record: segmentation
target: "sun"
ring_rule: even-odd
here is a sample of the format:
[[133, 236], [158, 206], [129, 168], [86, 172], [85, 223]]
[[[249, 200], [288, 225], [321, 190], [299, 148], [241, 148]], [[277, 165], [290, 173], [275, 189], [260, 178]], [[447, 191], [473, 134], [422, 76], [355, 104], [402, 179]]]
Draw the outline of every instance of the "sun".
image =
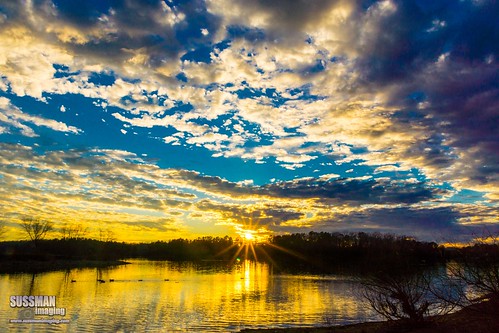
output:
[[243, 236], [246, 241], [254, 241], [255, 239], [255, 238], [254, 234], [248, 231], [247, 231], [243, 233]]
[[249, 243], [258, 244], [266, 242], [267, 237], [266, 233], [262, 230], [258, 230], [248, 229], [238, 228], [240, 229], [236, 232], [239, 236], [240, 241], [244, 243]]
[[239, 239], [242, 243], [249, 244], [253, 244], [257, 245], [259, 244], [266, 243], [269, 237], [269, 233], [266, 229], [262, 228], [258, 229], [259, 230], [251, 229], [247, 229], [240, 227], [238, 227], [236, 233], [239, 237]]
[[236, 248], [235, 252], [230, 262], [239, 262], [242, 260], [252, 259], [258, 261], [257, 251], [272, 261], [269, 255], [266, 253], [264, 248], [265, 244], [269, 244], [270, 232], [265, 227], [255, 228], [247, 228], [255, 226], [241, 225], [234, 225], [235, 232], [238, 236], [235, 242], [217, 254], [220, 255], [234, 248]]

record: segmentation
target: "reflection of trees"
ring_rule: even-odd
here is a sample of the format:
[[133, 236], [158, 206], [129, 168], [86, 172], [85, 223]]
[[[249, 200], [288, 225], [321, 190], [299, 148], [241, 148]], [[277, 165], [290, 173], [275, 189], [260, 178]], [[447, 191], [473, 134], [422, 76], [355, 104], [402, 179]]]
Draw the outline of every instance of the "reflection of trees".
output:
[[485, 296], [499, 299], [499, 240], [497, 236], [489, 238], [489, 242], [479, 242], [470, 248], [466, 249], [462, 257], [461, 265], [456, 265], [452, 272], [456, 276], [471, 286], [473, 292], [478, 296], [483, 298]]
[[35, 290], [35, 283], [36, 275], [37, 275], [36, 273], [32, 273], [29, 287], [29, 291], [28, 295], [34, 295], [35, 293], [34, 288]]
[[[499, 243], [496, 238], [487, 237], [488, 242], [482, 242], [460, 249], [454, 256], [455, 261], [449, 262], [445, 268], [445, 273], [430, 274], [428, 269], [425, 273], [406, 274], [406, 272], [393, 271], [388, 274], [385, 267], [385, 274], [379, 274], [365, 279], [362, 283], [364, 287], [363, 294], [373, 309], [378, 313], [390, 320], [397, 319], [405, 319], [408, 323], [417, 324], [424, 322], [429, 315], [446, 313], [456, 308], [469, 306], [484, 301], [491, 302], [492, 306], [487, 308], [499, 308]], [[471, 311], [476, 308], [470, 307]]]
[[499, 303], [499, 240], [497, 237], [489, 236], [487, 242], [481, 241], [476, 241], [473, 245], [460, 249], [459, 254], [454, 261], [448, 264], [447, 268], [448, 274], [442, 277], [438, 286], [434, 287], [434, 293], [439, 297], [458, 306], [462, 307], [486, 300], [491, 300]]

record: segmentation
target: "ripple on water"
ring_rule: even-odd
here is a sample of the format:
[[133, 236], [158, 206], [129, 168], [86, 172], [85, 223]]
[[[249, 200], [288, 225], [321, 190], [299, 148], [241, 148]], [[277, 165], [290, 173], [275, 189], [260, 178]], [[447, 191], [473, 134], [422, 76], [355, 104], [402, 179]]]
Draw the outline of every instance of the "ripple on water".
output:
[[[37, 332], [93, 332], [100, 331], [127, 332], [134, 331], [157, 332], [218, 332], [237, 331], [244, 328], [316, 326], [331, 323], [350, 323], [376, 318], [352, 291], [357, 283], [348, 277], [301, 275], [274, 275], [267, 264], [248, 261], [230, 266], [217, 264], [210, 269], [210, 264], [178, 263], [135, 260], [131, 264], [103, 269], [94, 268], [32, 274], [12, 274], [0, 275], [0, 300], [8, 299], [9, 295], [56, 295], [57, 307], [65, 307], [70, 324], [36, 326]], [[16, 318], [18, 312], [9, 307], [8, 302], [0, 302], [0, 331], [33, 331], [35, 326], [9, 325], [7, 320]], [[100, 279], [107, 283], [98, 283]]]

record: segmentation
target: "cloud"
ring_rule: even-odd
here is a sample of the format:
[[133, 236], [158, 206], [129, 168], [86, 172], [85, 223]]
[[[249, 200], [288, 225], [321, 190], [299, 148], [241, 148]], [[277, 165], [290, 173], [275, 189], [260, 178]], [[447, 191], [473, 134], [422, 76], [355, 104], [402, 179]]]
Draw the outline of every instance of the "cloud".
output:
[[249, 3], [244, 1], [235, 1], [231, 2], [230, 11], [228, 6], [229, 2], [221, 1], [208, 1], [208, 7], [209, 11], [222, 16], [224, 25], [229, 28], [231, 25], [263, 29], [265, 36], [268, 40], [278, 40], [283, 37], [294, 40], [304, 38], [308, 27], [315, 22], [320, 22], [329, 18], [340, 18], [348, 15], [354, 5], [350, 4], [354, 2], [338, 0], [340, 1], [316, 1], [313, 3], [306, 1], [295, 1], [292, 4], [286, 1], [254, 1]]
[[448, 205], [441, 205], [443, 206], [429, 207], [416, 206], [410, 207], [382, 207], [360, 211], [353, 214], [335, 216], [334, 221], [324, 223], [322, 226], [325, 230], [348, 231], [362, 231], [369, 230], [379, 232], [402, 234], [413, 236], [423, 240], [442, 242], [464, 242], [497, 229], [495, 220], [490, 218], [472, 225], [464, 225], [459, 221], [470, 214], [470, 209], [475, 211], [472, 213], [476, 216], [488, 216], [489, 207], [478, 207], [474, 205], [459, 208]]
[[[41, 116], [17, 103], [28, 95], [50, 106], [52, 96], [72, 94], [89, 100], [113, 117], [107, 123], [120, 122], [116, 135], [147, 132], [150, 139], [181, 147], [207, 149], [213, 157], [252, 160], [260, 164], [275, 163], [296, 174], [328, 158], [336, 174], [344, 167], [373, 176], [412, 173], [406, 181], [367, 178], [345, 179], [341, 177], [301, 179], [258, 186], [247, 183], [238, 183], [188, 170], [162, 169], [135, 156], [118, 154], [115, 150], [47, 152], [45, 157], [16, 146], [5, 146], [27, 158], [16, 165], [6, 161], [3, 182], [19, 182], [23, 192], [8, 193], [14, 201], [32, 190], [36, 199], [27, 206], [31, 211], [42, 198], [43, 177], [50, 180], [48, 201], [59, 198], [69, 207], [77, 197], [105, 212], [128, 206], [159, 215], [157, 206], [187, 210], [200, 192], [220, 204], [238, 204], [257, 198], [268, 203], [266, 216], [278, 219], [283, 230], [319, 225], [333, 205], [336, 213], [355, 218], [352, 207], [358, 208], [407, 205], [407, 211], [386, 207], [385, 212], [419, 214], [413, 206], [422, 202], [434, 206], [448, 194], [440, 188], [478, 190], [490, 206], [497, 203], [499, 189], [497, 112], [499, 105], [497, 82], [499, 43], [496, 1], [348, 1], [344, 0], [326, 1], [187, 1], [180, 3], [138, 0], [77, 4], [44, 0], [2, 3], [0, 25], [0, 91], [4, 97], [0, 97], [0, 134], [36, 138], [41, 127], [68, 134], [82, 134], [85, 129]], [[464, 222], [469, 216], [461, 208], [434, 210], [443, 220]], [[300, 199], [321, 206], [308, 215], [297, 206]], [[137, 189], [135, 203], [125, 189]], [[482, 205], [476, 212], [479, 221], [485, 214]], [[60, 111], [77, 109], [65, 102]], [[279, 206], [279, 212], [270, 212], [272, 204]], [[100, 160], [116, 168], [102, 167]], [[55, 188], [68, 189], [58, 195]], [[214, 209], [210, 218], [221, 215]], [[116, 187], [115, 195], [105, 192]]]
[[[96, 230], [105, 223], [130, 223], [137, 227], [136, 221], [143, 223], [157, 221], [165, 216], [171, 208], [186, 210], [190, 205], [189, 200], [196, 197], [191, 193], [186, 193], [176, 190], [173, 183], [167, 181], [159, 183], [152, 179], [162, 176], [156, 173], [159, 168], [144, 164], [133, 154], [121, 151], [55, 151], [39, 154], [27, 146], [2, 144], [0, 176], [2, 184], [2, 198], [0, 204], [3, 208], [5, 219], [18, 219], [24, 216], [36, 216], [62, 223], [74, 220], [84, 222]], [[175, 229], [186, 230], [179, 220], [175, 219]], [[124, 226], [120, 229], [125, 234], [128, 227]]]
[[410, 231], [429, 239], [431, 230], [439, 230], [443, 233], [468, 235], [481, 227], [497, 223], [493, 207], [482, 204], [451, 205], [443, 203], [440, 198], [445, 192], [414, 181], [397, 181], [386, 179], [344, 179], [327, 175], [257, 186], [250, 182], [238, 183], [181, 169], [162, 169], [127, 151], [94, 149], [90, 150], [48, 151], [43, 153], [22, 145], [2, 144], [0, 152], [0, 205], [4, 213], [2, 218], [11, 222], [26, 216], [36, 216], [62, 223], [78, 221], [90, 227], [93, 233], [110, 225], [126, 240], [133, 234], [135, 240], [144, 240], [176, 237], [199, 231], [190, 228], [199, 228], [199, 218], [203, 221], [206, 232], [217, 229], [221, 233], [232, 233], [235, 226], [259, 228], [266, 232], [284, 232], [318, 230], [352, 230], [356, 228], [401, 233]]
[[[271, 81], [279, 90], [280, 77], [296, 75], [290, 82], [306, 80], [323, 95], [329, 96], [325, 103], [328, 112], [319, 113], [315, 123], [299, 127], [309, 141], [338, 140], [384, 153], [381, 164], [399, 161], [420, 168], [431, 177], [451, 179], [440, 171], [444, 166], [453, 171], [467, 165], [464, 177], [467, 186], [496, 182], [494, 165], [497, 135], [492, 128], [497, 107], [496, 90], [493, 83], [498, 64], [493, 55], [497, 53], [497, 25], [490, 15], [497, 7], [496, 2], [486, 1], [480, 4], [470, 2], [429, 4], [413, 1], [377, 1], [368, 3], [336, 1], [322, 2], [309, 6], [299, 3], [257, 1], [252, 3], [238, 2], [228, 10], [225, 4], [218, 2], [209, 2], [210, 10], [222, 16], [229, 35], [231, 25], [248, 26], [248, 33], [261, 29], [260, 40], [250, 39], [251, 43], [242, 43], [255, 55], [251, 59], [263, 59], [260, 55], [268, 53], [273, 66], [261, 65], [274, 74]], [[314, 50], [317, 60], [326, 53], [326, 66], [318, 75], [310, 77], [300, 74], [298, 63], [313, 60]], [[294, 46], [297, 63], [279, 62], [279, 55], [289, 49], [290, 45]], [[311, 48], [312, 54], [307, 56], [298, 53], [304, 48]], [[347, 103], [333, 100], [334, 93], [339, 94]], [[291, 74], [275, 72], [279, 68], [291, 70]], [[232, 38], [246, 38], [244, 32]], [[264, 114], [283, 114], [278, 110]], [[474, 26], [473, 35], [469, 31], [468, 26]], [[244, 19], [236, 14], [245, 11]], [[435, 17], [440, 23], [435, 30]], [[468, 153], [472, 146], [477, 153]], [[447, 61], [441, 56], [447, 51]], [[347, 71], [340, 75], [343, 66]], [[434, 140], [442, 136], [440, 143]]]
[[[69, 63], [72, 61], [72, 57], [61, 47], [56, 44], [42, 41], [38, 39], [25, 27], [4, 25], [0, 37], [2, 44], [0, 47], [0, 70], [6, 79], [8, 87], [14, 93], [19, 96], [23, 96], [28, 95], [43, 100], [42, 92], [53, 89], [54, 84], [53, 77], [56, 72], [52, 64]], [[39, 51], [44, 49], [44, 53]]]
[[426, 186], [422, 183], [409, 183], [402, 181], [399, 182], [391, 180], [381, 179], [334, 179], [324, 180], [320, 178], [309, 178], [286, 182], [274, 183], [264, 186], [264, 190], [269, 194], [281, 197], [304, 198], [316, 198], [320, 200], [335, 202], [347, 202], [350, 204], [391, 204], [402, 203], [409, 204], [424, 201], [431, 201], [443, 194], [443, 192]]

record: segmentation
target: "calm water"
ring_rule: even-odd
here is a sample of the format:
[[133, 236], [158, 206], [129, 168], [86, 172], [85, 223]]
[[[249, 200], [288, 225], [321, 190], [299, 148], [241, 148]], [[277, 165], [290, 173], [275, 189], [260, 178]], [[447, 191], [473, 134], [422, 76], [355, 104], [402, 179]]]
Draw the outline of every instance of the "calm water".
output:
[[[208, 263], [204, 264], [145, 261], [133, 260], [131, 264], [104, 269], [77, 269], [37, 274], [14, 274], [0, 275], [0, 331], [27, 332], [93, 332], [97, 331], [114, 332], [236, 332], [243, 328], [313, 326], [342, 324], [377, 319], [366, 304], [356, 293], [358, 286], [354, 279], [343, 276], [292, 275], [274, 274], [268, 264], [245, 261], [233, 265]], [[68, 319], [69, 323], [51, 325], [46, 323], [27, 324], [9, 323], [10, 319], [18, 318], [20, 310], [11, 308], [9, 303], [11, 295], [56, 295], [56, 308], [65, 308], [67, 314], [63, 317], [59, 316], [36, 315], [34, 319]], [[97, 279], [103, 279], [106, 283], [99, 283]]]

